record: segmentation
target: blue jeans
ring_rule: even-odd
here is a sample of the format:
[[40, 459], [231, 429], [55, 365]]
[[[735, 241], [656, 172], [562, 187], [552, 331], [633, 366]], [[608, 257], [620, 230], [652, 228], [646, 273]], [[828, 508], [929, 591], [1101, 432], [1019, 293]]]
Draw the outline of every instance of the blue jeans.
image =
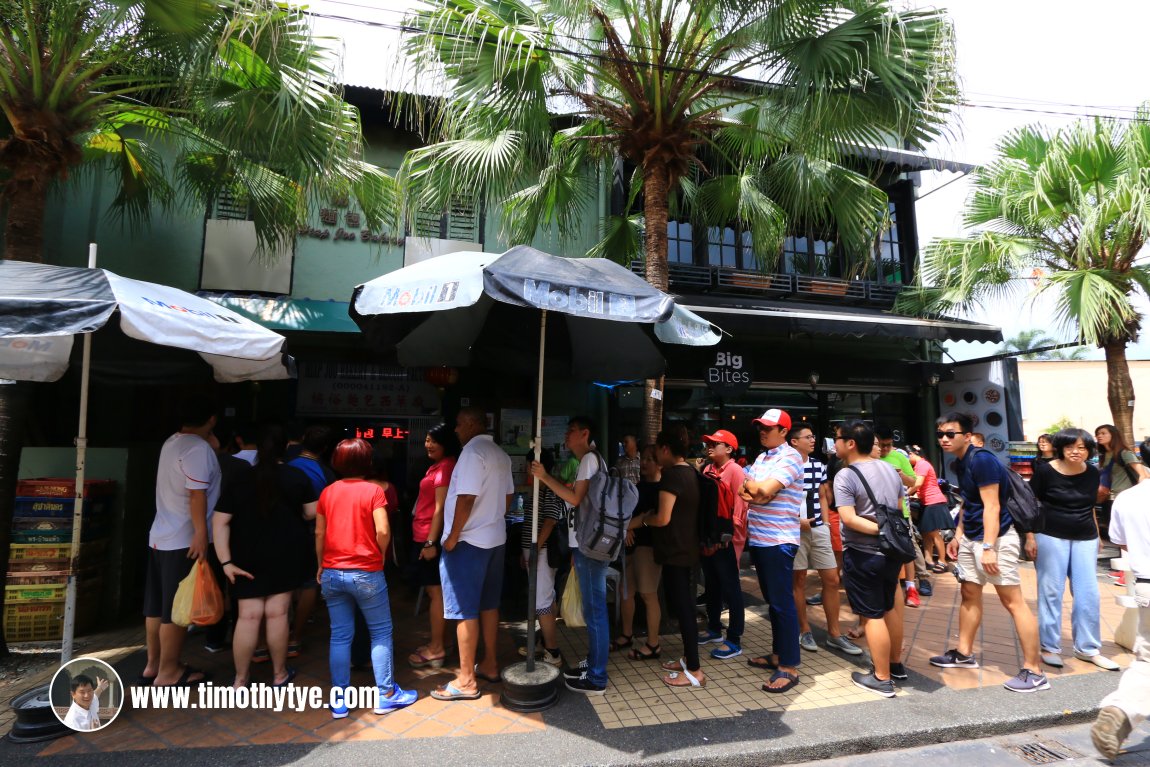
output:
[[793, 566], [798, 547], [795, 543], [764, 547], [748, 546], [752, 561], [755, 567], [763, 597], [768, 602], [773, 644], [772, 652], [778, 656], [780, 665], [797, 668], [800, 664], [799, 625], [793, 591]]
[[1043, 651], [1060, 653], [1063, 597], [1066, 582], [1069, 577], [1072, 600], [1071, 623], [1074, 650], [1087, 655], [1098, 655], [1101, 648], [1100, 625], [1100, 595], [1096, 572], [1099, 539], [1083, 540], [1068, 540], [1036, 533], [1038, 551], [1035, 563], [1037, 577], [1039, 638]]
[[727, 632], [727, 640], [733, 644], [740, 645], [745, 623], [745, 611], [738, 564], [735, 558], [734, 547], [729, 544], [710, 555], [700, 558], [706, 585], [706, 606], [708, 617], [708, 631], [721, 633], [721, 616], [723, 601], [729, 606], [729, 624]]
[[588, 680], [595, 685], [607, 685], [607, 668], [610, 645], [610, 631], [606, 595], [606, 576], [609, 563], [588, 558], [575, 550], [574, 555], [575, 568], [581, 592], [583, 611], [588, 637]]
[[347, 688], [350, 684], [351, 645], [355, 629], [355, 614], [357, 605], [367, 624], [371, 642], [371, 659], [377, 685], [384, 694], [393, 689], [393, 649], [392, 624], [386, 580], [383, 571], [369, 571], [324, 569], [321, 581], [322, 594], [328, 606], [331, 628], [329, 665], [333, 688]]

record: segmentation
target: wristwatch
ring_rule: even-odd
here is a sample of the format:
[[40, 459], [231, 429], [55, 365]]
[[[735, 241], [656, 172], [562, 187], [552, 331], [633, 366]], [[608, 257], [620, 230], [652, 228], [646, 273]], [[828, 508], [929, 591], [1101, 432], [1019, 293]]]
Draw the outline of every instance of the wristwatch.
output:
[[437, 545], [436, 541], [430, 540], [424, 542], [423, 548], [431, 548], [436, 546]]
[[993, 550], [995, 548], [993, 544], [989, 544], [984, 542], [982, 545], [982, 550], [985, 551]]

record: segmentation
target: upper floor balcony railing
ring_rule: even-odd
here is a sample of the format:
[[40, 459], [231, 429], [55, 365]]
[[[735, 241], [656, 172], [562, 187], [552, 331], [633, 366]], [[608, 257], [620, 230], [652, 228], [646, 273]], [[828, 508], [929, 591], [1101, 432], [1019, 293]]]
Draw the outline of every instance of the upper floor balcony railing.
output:
[[[851, 280], [832, 277], [802, 275], [670, 262], [669, 266], [669, 288], [676, 293], [686, 295], [697, 294], [734, 295], [858, 305], [891, 309], [904, 284], [862, 279]], [[633, 260], [630, 269], [641, 277], [646, 272], [643, 260]]]

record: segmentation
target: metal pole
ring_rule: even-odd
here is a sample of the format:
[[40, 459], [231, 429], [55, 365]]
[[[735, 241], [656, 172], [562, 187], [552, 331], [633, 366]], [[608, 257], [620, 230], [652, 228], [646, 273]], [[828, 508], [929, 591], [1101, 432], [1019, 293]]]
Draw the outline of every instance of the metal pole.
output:
[[[61, 654], [61, 663], [66, 663], [72, 658], [76, 616], [78, 568], [82, 534], [84, 493], [86, 468], [87, 426], [91, 349], [91, 333], [84, 333], [83, 340], [79, 415], [76, 441], [76, 466], [71, 548], [68, 569]], [[97, 252], [97, 243], [90, 243], [88, 266], [91, 270], [96, 268]]]
[[[526, 671], [530, 674], [535, 670], [536, 597], [537, 592], [538, 536], [538, 523], [541, 483], [538, 477], [534, 477], [531, 516], [531, 545], [528, 564], [528, 619]], [[547, 319], [547, 313], [544, 309], [541, 313], [534, 436], [533, 437], [534, 460], [538, 462], [541, 456], [541, 431], [543, 392], [545, 340]]]

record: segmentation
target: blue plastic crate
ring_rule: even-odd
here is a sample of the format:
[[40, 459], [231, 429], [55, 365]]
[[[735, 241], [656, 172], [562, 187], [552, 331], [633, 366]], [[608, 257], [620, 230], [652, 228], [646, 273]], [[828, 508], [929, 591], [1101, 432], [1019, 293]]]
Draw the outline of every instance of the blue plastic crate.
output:
[[[15, 500], [14, 517], [71, 517], [73, 514], [75, 498], [38, 497], [17, 497]], [[98, 517], [106, 514], [109, 504], [108, 499], [92, 499], [84, 501], [83, 517]]]

